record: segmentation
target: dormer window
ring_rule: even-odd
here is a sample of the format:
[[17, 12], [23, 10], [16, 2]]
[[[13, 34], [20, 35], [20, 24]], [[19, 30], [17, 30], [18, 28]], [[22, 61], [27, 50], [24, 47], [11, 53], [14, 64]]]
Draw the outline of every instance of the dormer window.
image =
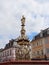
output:
[[43, 31], [41, 29], [40, 36], [41, 37], [43, 37]]
[[14, 42], [13, 46], [16, 46], [17, 44], [17, 42]]
[[48, 27], [47, 34], [49, 34], [49, 29]]
[[40, 36], [41, 37], [43, 37], [43, 33], [41, 31]]
[[33, 40], [35, 40], [35, 37], [33, 37]]

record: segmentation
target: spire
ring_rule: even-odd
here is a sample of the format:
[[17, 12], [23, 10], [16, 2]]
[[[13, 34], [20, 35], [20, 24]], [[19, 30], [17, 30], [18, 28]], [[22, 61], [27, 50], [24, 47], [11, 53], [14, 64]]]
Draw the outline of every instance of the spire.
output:
[[25, 22], [25, 18], [26, 17], [22, 16], [21, 23], [21, 28], [22, 26], [21, 31], [21, 37], [24, 38], [25, 34], [25, 28], [24, 30]]

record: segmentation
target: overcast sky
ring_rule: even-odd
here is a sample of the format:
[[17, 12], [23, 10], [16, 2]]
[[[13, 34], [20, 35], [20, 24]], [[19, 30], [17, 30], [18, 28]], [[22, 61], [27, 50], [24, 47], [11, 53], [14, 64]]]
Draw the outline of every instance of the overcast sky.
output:
[[28, 35], [29, 39], [32, 39], [34, 35], [35, 36], [38, 32], [39, 33], [41, 29], [44, 29], [49, 27], [49, 0], [0, 0], [0, 48], [4, 47], [6, 43], [9, 43], [7, 42], [11, 39], [14, 39], [18, 37], [20, 35], [21, 25], [21, 21], [20, 21], [23, 14], [26, 18], [26, 26], [25, 27], [26, 31], [26, 35]]

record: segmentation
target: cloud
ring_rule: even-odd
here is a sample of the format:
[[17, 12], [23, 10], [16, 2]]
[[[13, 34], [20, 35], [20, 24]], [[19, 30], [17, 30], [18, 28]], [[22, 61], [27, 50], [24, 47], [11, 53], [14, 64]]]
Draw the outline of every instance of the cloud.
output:
[[34, 0], [40, 3], [42, 3], [49, 2], [49, 0]]
[[[25, 25], [26, 32], [26, 35], [28, 35], [30, 39], [30, 35], [34, 36], [33, 35], [32, 33], [34, 32], [38, 33], [41, 29], [45, 29], [45, 28], [49, 27], [49, 2], [41, 3], [40, 4], [39, 0], [0, 0], [0, 46], [2, 43], [2, 47], [1, 45], [0, 48], [5, 46], [6, 43], [8, 43], [8, 40], [13, 38], [17, 38], [20, 34], [21, 26], [21, 21], [20, 23], [21, 19], [21, 17], [23, 14], [26, 18], [26, 25], [25, 23], [26, 27]], [[43, 0], [42, 0], [43, 2], [45, 1]]]

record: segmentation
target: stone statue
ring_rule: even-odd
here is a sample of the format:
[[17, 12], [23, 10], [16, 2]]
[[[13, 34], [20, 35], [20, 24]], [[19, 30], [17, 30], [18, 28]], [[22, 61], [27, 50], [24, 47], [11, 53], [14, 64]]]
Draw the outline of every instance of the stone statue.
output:
[[17, 42], [19, 46], [16, 50], [16, 59], [19, 60], [30, 60], [30, 46], [29, 48], [30, 44], [29, 39], [26, 37], [25, 32], [26, 32], [24, 26], [25, 28], [25, 18], [26, 17], [22, 16], [21, 23], [21, 29], [20, 33], [21, 31], [21, 35], [18, 39]]

